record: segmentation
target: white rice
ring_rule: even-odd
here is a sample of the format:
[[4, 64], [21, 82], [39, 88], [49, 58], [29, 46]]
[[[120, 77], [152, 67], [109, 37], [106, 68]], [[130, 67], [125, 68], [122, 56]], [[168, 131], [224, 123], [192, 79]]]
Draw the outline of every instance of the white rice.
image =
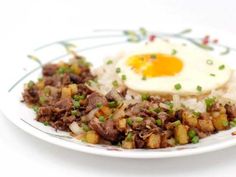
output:
[[[199, 112], [204, 112], [206, 111], [205, 100], [207, 97], [216, 97], [217, 100], [224, 105], [225, 104], [229, 102], [234, 103], [236, 103], [236, 71], [233, 71], [232, 77], [231, 78], [223, 88], [215, 90], [212, 90], [209, 94], [204, 96], [200, 96], [182, 97], [178, 95], [173, 95], [173, 101], [174, 109], [176, 109], [180, 108], [184, 106]], [[100, 67], [93, 70], [93, 74], [97, 75], [98, 77], [99, 88], [95, 88], [101, 93], [105, 94], [112, 89], [113, 86], [112, 83], [114, 80], [118, 81], [119, 85], [123, 85], [121, 80], [117, 75], [115, 71], [116, 69], [116, 64], [121, 57], [125, 54], [121, 52], [118, 56], [114, 57], [110, 57], [105, 60], [103, 65]], [[132, 100], [136, 102], [140, 100], [140, 94], [136, 92], [129, 89], [128, 88], [127, 94], [125, 99], [128, 100]], [[108, 60], [112, 60], [112, 64], [106, 64]]]

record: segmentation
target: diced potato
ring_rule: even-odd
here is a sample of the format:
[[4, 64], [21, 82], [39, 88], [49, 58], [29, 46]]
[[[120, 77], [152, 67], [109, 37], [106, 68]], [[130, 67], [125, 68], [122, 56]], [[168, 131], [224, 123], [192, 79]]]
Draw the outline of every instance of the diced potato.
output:
[[185, 111], [184, 111], [182, 115], [183, 117], [183, 123], [189, 125], [191, 127], [196, 127], [198, 123], [198, 118], [193, 114], [189, 112]]
[[224, 130], [228, 128], [228, 123], [229, 123], [227, 119], [227, 115], [225, 114], [221, 114], [217, 117], [214, 117], [212, 120], [213, 124], [217, 131], [218, 130], [221, 131], [219, 130]]
[[187, 129], [184, 125], [181, 124], [175, 127], [175, 129], [174, 134], [175, 132], [175, 138], [178, 143], [182, 145], [185, 144], [189, 143], [188, 142], [189, 136], [188, 138]]
[[112, 112], [110, 108], [106, 106], [102, 106], [100, 109], [103, 113], [104, 115], [108, 116], [112, 114]]
[[99, 136], [95, 131], [91, 130], [92, 131], [88, 131], [86, 134], [86, 141], [89, 143], [93, 144], [97, 144], [99, 141]]
[[45, 83], [44, 80], [40, 80], [39, 82], [38, 80], [37, 86], [40, 90], [44, 88], [45, 87]]
[[133, 141], [128, 141], [124, 140], [123, 142], [122, 140], [122, 148], [129, 149], [133, 149], [134, 148], [134, 144]]
[[200, 129], [204, 132], [213, 132], [215, 129], [211, 120], [209, 119], [199, 119], [199, 121], [198, 121]]
[[71, 70], [76, 74], [80, 74], [81, 73], [81, 69], [79, 67], [76, 63], [73, 63], [71, 66]]
[[72, 93], [71, 92], [71, 88], [67, 87], [63, 87], [62, 90], [61, 97], [63, 98], [67, 98], [71, 97]]
[[147, 141], [147, 147], [153, 149], [160, 148], [161, 142], [161, 135], [159, 134], [153, 134], [151, 135], [150, 135]]
[[127, 129], [126, 128], [126, 119], [122, 118], [124, 119], [119, 119], [118, 122], [118, 129], [123, 130]]
[[71, 90], [72, 95], [77, 94], [78, 90], [77, 85], [75, 84], [70, 84], [69, 87]]

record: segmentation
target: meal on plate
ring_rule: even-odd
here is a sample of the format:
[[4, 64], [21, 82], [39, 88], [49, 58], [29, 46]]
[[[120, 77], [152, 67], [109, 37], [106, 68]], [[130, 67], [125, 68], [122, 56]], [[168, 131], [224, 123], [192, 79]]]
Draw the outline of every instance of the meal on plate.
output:
[[145, 44], [140, 44], [133, 49], [118, 56], [109, 58], [98, 68], [94, 68], [81, 56], [74, 53], [72, 58], [69, 62], [49, 63], [44, 65], [42, 69], [42, 77], [37, 82], [29, 81], [25, 86], [23, 94], [23, 101], [36, 112], [36, 120], [55, 129], [68, 132], [76, 138], [88, 143], [97, 144], [116, 145], [126, 149], [141, 148], [164, 148], [191, 143], [198, 143], [200, 139], [235, 126], [236, 122], [236, 88], [234, 72], [230, 67], [211, 56], [206, 52], [190, 45], [182, 45], [158, 39]]

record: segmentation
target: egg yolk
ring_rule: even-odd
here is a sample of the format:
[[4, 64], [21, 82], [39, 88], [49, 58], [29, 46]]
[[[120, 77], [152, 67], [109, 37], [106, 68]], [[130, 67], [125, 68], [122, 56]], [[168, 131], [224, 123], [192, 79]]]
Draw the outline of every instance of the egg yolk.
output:
[[158, 53], [159, 54], [148, 54], [136, 55], [129, 57], [126, 64], [133, 69], [136, 73], [141, 74], [146, 77], [154, 77], [169, 76], [173, 76], [180, 72], [182, 70], [183, 66], [183, 64], [181, 60], [175, 56], [171, 55]]

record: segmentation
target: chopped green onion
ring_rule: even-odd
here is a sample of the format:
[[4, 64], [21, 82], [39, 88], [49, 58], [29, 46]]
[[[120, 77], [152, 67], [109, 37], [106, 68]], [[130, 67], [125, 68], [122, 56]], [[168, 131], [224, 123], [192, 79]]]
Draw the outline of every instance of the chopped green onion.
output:
[[196, 134], [195, 130], [192, 129], [188, 131], [188, 135], [190, 139], [191, 137], [191, 139], [196, 136]]
[[143, 120], [143, 118], [141, 117], [136, 117], [136, 121], [138, 122], [142, 122]]
[[225, 127], [226, 127], [230, 124], [229, 123], [226, 119], [225, 121], [222, 121], [222, 125]]
[[156, 122], [157, 125], [160, 126], [162, 125], [162, 120], [161, 119], [157, 119]]
[[46, 102], [46, 98], [44, 96], [40, 96], [39, 99], [40, 104], [44, 104]]
[[148, 77], [144, 76], [143, 75], [142, 80], [146, 80], [147, 78]]
[[71, 112], [71, 116], [72, 115], [76, 116], [78, 113], [78, 111], [76, 110], [72, 110]]
[[151, 56], [149, 56], [153, 59], [156, 59], [157, 55], [156, 57], [156, 54], [151, 54]]
[[49, 124], [46, 120], [43, 124], [46, 126], [50, 125]]
[[74, 95], [73, 98], [75, 101], [79, 101], [85, 99], [85, 95]]
[[120, 73], [121, 72], [121, 68], [116, 68], [116, 73]]
[[40, 112], [39, 111], [39, 107], [37, 106], [33, 106], [32, 108], [35, 112], [36, 113]]
[[113, 87], [118, 87], [119, 86], [118, 81], [116, 81], [116, 80], [112, 82]]
[[103, 106], [102, 103], [97, 103], [96, 106], [97, 108], [101, 108]]
[[169, 106], [170, 109], [173, 109], [174, 105], [172, 102], [165, 102], [165, 104]]
[[108, 105], [110, 108], [114, 108], [117, 107], [118, 104], [117, 101], [110, 101], [109, 103], [108, 101]]
[[198, 85], [196, 88], [198, 92], [201, 92], [202, 91], [202, 87]]
[[174, 86], [176, 90], [180, 90], [182, 87], [180, 83], [176, 84], [174, 85], [176, 86]]
[[69, 67], [65, 66], [61, 66], [57, 71], [58, 74], [62, 74], [71, 72], [71, 69]]
[[213, 60], [209, 59], [205, 62], [209, 65], [213, 65]]
[[161, 108], [160, 109], [159, 107], [153, 110], [157, 113], [158, 113], [162, 111]]
[[105, 122], [105, 120], [104, 116], [99, 116], [99, 121], [101, 122]]
[[171, 55], [175, 55], [177, 52], [177, 50], [175, 49], [173, 49]]
[[32, 88], [33, 87], [35, 83], [31, 80], [32, 81], [29, 81], [27, 85], [29, 87], [27, 88]]
[[126, 138], [127, 141], [132, 141], [133, 134], [131, 133], [133, 132], [129, 132]]
[[193, 114], [197, 117], [198, 117], [202, 114], [199, 112], [193, 111]]
[[215, 102], [215, 97], [211, 98], [209, 98], [205, 99], [205, 102], [207, 109], [211, 107]]
[[172, 125], [177, 126], [181, 124], [180, 120], [178, 120], [172, 123], [174, 124]]
[[215, 77], [216, 75], [212, 73], [210, 73], [210, 76]]
[[236, 126], [236, 123], [234, 121], [230, 121], [230, 126], [231, 128]]
[[221, 70], [223, 70], [225, 67], [225, 65], [220, 65], [218, 69]]
[[88, 125], [84, 123], [82, 123], [82, 126], [81, 124], [83, 131], [85, 131], [86, 132], [90, 130], [90, 129]]
[[113, 119], [113, 114], [110, 114], [109, 117], [109, 119]]
[[195, 144], [199, 142], [199, 137], [198, 136], [194, 136], [191, 140], [192, 143]]
[[127, 78], [126, 75], [122, 75], [121, 77], [124, 82]]
[[149, 100], [150, 99], [150, 95], [148, 93], [145, 93], [141, 94], [141, 97], [142, 101]]
[[131, 126], [133, 122], [131, 118], [128, 118], [127, 120], [127, 124]]
[[111, 60], [109, 60], [105, 63], [108, 65], [112, 64], [114, 62]]
[[73, 101], [73, 104], [74, 108], [79, 108], [80, 106], [80, 102], [78, 101]]

